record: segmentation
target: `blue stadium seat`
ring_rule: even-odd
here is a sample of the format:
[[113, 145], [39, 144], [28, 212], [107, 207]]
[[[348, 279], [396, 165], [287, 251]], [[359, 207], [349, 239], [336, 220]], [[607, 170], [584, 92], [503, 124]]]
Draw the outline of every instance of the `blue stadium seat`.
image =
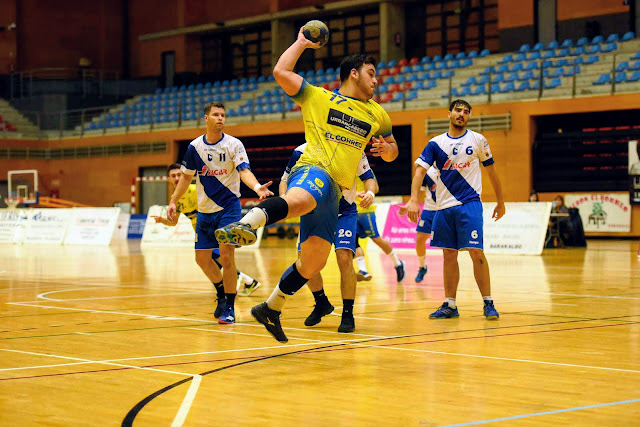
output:
[[590, 44], [594, 45], [596, 44], [600, 44], [604, 42], [604, 39], [602, 35], [597, 35], [591, 40]]
[[517, 62], [524, 61], [527, 59], [527, 54], [525, 53], [519, 53], [513, 58], [513, 62]]
[[459, 68], [460, 66], [460, 62], [457, 60], [452, 60], [446, 64], [447, 68], [452, 69]]
[[495, 70], [493, 66], [487, 66], [484, 70], [480, 71], [480, 75], [485, 75], [491, 73], [493, 73]]
[[514, 72], [518, 72], [524, 70], [524, 65], [521, 61], [520, 63], [516, 63], [511, 67], [511, 71]]
[[467, 58], [466, 57], [466, 56], [464, 52], [459, 52], [455, 57], [455, 59], [459, 60]]
[[570, 54], [570, 49], [568, 48], [563, 48], [559, 50], [555, 56], [558, 57], [569, 56]]
[[525, 43], [526, 44], [521, 45], [521, 46], [518, 52], [524, 53], [525, 52], [529, 52], [531, 49], [530, 45]]
[[527, 56], [529, 60], [533, 60], [540, 59], [542, 56], [541, 51], [535, 51], [527, 54]]
[[389, 62], [388, 60], [387, 67], [390, 68], [395, 67], [397, 65], [397, 61], [395, 60], [390, 60]]
[[502, 73], [509, 72], [509, 65], [505, 64], [499, 65], [495, 72], [498, 73]]
[[567, 59], [560, 59], [556, 61], [555, 64], [556, 67], [561, 67], [569, 65], [569, 60]]
[[640, 80], [640, 71], [636, 71], [626, 80], [629, 82], [636, 82]]
[[539, 66], [537, 62], [529, 62], [524, 65], [524, 70], [528, 71], [530, 70], [534, 70], [539, 68]]
[[534, 51], [538, 51], [544, 49], [544, 43], [540, 42], [539, 42], [535, 44], [532, 49]]
[[410, 91], [407, 93], [406, 100], [407, 102], [410, 101], [414, 100], [418, 98], [418, 94], [417, 91]]
[[491, 81], [493, 83], [500, 83], [504, 81], [504, 75], [502, 74], [496, 74], [492, 76]]
[[202, 89], [203, 88], [203, 84], [202, 83], [198, 83], [197, 85], [196, 83], [195, 89], [198, 90]]
[[531, 90], [539, 90], [540, 85], [538, 80], [535, 80], [531, 85]]
[[447, 63], [443, 61], [441, 62], [435, 63], [435, 69], [438, 70], [446, 69], [447, 67]]
[[632, 63], [631, 62], [628, 68], [628, 69], [633, 71], [638, 70], [640, 70], [640, 61], [636, 61]]
[[432, 62], [438, 62], [442, 61], [442, 56], [440, 55], [436, 55], [432, 58]]
[[442, 79], [443, 77], [443, 75], [441, 71], [435, 71], [433, 75], [433, 79]]
[[619, 37], [617, 33], [613, 33], [609, 35], [606, 40], [607, 43], [615, 42], [619, 41]]
[[488, 75], [484, 75], [482, 76], [476, 80], [476, 84], [480, 85], [484, 85], [488, 83], [489, 83], [489, 77]]
[[609, 53], [614, 51], [617, 50], [617, 46], [618, 47], [616, 42], [611, 42], [613, 43], [609, 43], [604, 46], [601, 51], [603, 53]]
[[484, 49], [480, 52], [479, 56], [482, 57], [484, 57], [490, 55], [490, 53], [489, 49]]
[[504, 82], [513, 82], [519, 79], [519, 74], [517, 73], [510, 73], [506, 78], [505, 76]]
[[624, 71], [628, 69], [629, 67], [629, 62], [627, 61], [623, 61], [619, 63], [616, 66], [615, 70], [618, 71]]
[[452, 53], [448, 53], [444, 56], [443, 60], [446, 61], [450, 61], [454, 59], [454, 55]]
[[498, 61], [498, 64], [502, 64], [506, 63], [513, 62], [513, 55], [511, 54], [506, 54], [502, 59]]
[[520, 91], [530, 90], [530, 82], [527, 80], [520, 82], [516, 88], [515, 91], [519, 92]]
[[584, 46], [578, 46], [569, 54], [572, 56], [579, 56], [586, 55], [586, 50]]
[[502, 90], [499, 84], [492, 84], [490, 88], [492, 94], [493, 93], [501, 93], [502, 91]]
[[425, 71], [432, 71], [436, 69], [436, 64], [434, 63], [431, 63], [423, 65]]
[[237, 85], [239, 83], [238, 79], [235, 78], [230, 81], [230, 85]]
[[391, 100], [391, 102], [397, 102], [402, 101], [402, 100], [404, 96], [404, 92], [396, 92], [393, 96]]
[[420, 61], [421, 64], [426, 64], [430, 62], [431, 60], [429, 56], [424, 56]]
[[631, 31], [629, 31], [624, 34], [622, 38], [622, 41], [627, 41], [631, 40], [635, 38], [635, 33]]
[[592, 54], [599, 53], [602, 51], [601, 45], [599, 44], [594, 44], [596, 45], [589, 46], [586, 50], [588, 54]]
[[615, 82], [618, 83], [622, 83], [626, 81], [627, 81], [627, 73], [625, 72], [618, 72], [620, 73], [615, 73]]
[[261, 75], [261, 76], [258, 77], [257, 81], [258, 83], [262, 83], [266, 81], [266, 77]]
[[472, 50], [472, 51], [468, 53], [467, 58], [476, 58], [478, 57], [478, 53], [477, 50]]
[[475, 76], [471, 76], [464, 82], [460, 84], [463, 86], [467, 86], [478, 83], [477, 82]]
[[471, 95], [475, 96], [482, 95], [486, 95], [487, 93], [486, 89], [484, 85], [479, 85], [474, 88], [471, 94]]
[[564, 48], [568, 48], [573, 47], [573, 41], [570, 39], [566, 39], [562, 42], [561, 47]]
[[552, 41], [548, 43], [547, 48], [549, 50], [553, 49], [557, 49], [559, 46], [558, 42], [555, 40]]
[[465, 68], [470, 67], [473, 63], [471, 59], [467, 58], [465, 59], [463, 59], [460, 63], [460, 68]]
[[582, 37], [576, 41], [576, 46], [580, 47], [581, 46], [587, 45], [589, 42], [588, 38], [584, 37]]
[[547, 89], [553, 89], [561, 86], [561, 82], [560, 78], [554, 78], [549, 80], [545, 79], [544, 82], [544, 88]]
[[530, 80], [537, 78], [533, 75], [535, 74], [531, 71], [526, 71], [521, 75], [520, 80]]

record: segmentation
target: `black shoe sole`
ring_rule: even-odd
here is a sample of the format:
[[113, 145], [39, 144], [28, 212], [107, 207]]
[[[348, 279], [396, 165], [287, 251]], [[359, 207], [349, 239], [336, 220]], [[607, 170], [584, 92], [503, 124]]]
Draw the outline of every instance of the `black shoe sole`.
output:
[[348, 324], [348, 325], [341, 323], [338, 329], [338, 332], [341, 333], [350, 333], [355, 331], [355, 322], [351, 323], [353, 324]]

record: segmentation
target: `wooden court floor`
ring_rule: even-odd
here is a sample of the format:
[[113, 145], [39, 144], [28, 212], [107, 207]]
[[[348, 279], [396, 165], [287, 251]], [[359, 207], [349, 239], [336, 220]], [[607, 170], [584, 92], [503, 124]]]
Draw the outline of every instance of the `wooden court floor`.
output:
[[[635, 241], [590, 240], [587, 249], [549, 249], [541, 256], [489, 256], [494, 296], [501, 320], [486, 321], [467, 254], [461, 254], [461, 282], [458, 298], [460, 319], [428, 320], [428, 315], [443, 301], [441, 254], [428, 252], [429, 273], [423, 283], [415, 284], [416, 255], [400, 254], [407, 264], [407, 278], [398, 284], [390, 259], [376, 251], [367, 254], [373, 281], [360, 283], [355, 307], [356, 333], [338, 334], [339, 314], [327, 316], [317, 327], [308, 328], [302, 323], [314, 304], [306, 287], [287, 303], [282, 321], [290, 340], [286, 346], [278, 343], [250, 317], [249, 308], [265, 300], [282, 272], [295, 258], [294, 241], [268, 238], [260, 249], [238, 251], [237, 265], [263, 283], [253, 296], [237, 299], [237, 324], [220, 326], [213, 320], [213, 290], [196, 266], [192, 248], [140, 248], [139, 242], [126, 242], [105, 248], [52, 246], [0, 246], [0, 426], [130, 425], [141, 426], [295, 425], [316, 426], [388, 425], [443, 426], [497, 425], [640, 426], [640, 264]], [[324, 273], [327, 293], [340, 314], [339, 275], [333, 257]]]

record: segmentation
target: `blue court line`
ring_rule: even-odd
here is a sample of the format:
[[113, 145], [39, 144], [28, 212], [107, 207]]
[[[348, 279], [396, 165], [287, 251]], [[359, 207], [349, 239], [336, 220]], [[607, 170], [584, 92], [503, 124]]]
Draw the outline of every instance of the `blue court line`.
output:
[[443, 426], [446, 427], [459, 427], [484, 424], [495, 422], [505, 421], [525, 418], [537, 416], [554, 414], [566, 412], [610, 406], [640, 402], [640, 398], [638, 399], [626, 400], [585, 406], [570, 408], [551, 411], [534, 413], [520, 415], [508, 417], [485, 420], [451, 425]]

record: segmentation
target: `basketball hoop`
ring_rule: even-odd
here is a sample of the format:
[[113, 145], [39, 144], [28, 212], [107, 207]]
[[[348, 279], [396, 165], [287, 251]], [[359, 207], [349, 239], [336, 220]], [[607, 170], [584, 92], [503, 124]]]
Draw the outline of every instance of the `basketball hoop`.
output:
[[4, 198], [4, 201], [8, 208], [9, 209], [16, 209], [19, 204], [23, 203], [23, 199], [21, 198]]

